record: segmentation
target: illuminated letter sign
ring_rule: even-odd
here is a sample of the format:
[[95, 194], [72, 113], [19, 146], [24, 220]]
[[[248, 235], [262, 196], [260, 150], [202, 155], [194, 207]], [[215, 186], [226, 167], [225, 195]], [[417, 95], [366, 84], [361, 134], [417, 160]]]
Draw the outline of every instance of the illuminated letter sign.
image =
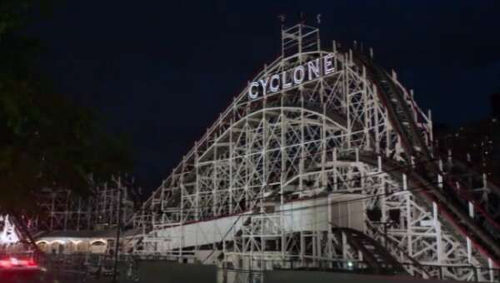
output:
[[254, 87], [258, 87], [260, 85], [256, 82], [252, 82], [249, 87], [249, 89], [248, 94], [251, 99], [253, 99], [257, 98], [259, 93], [258, 92], [254, 92], [253, 89]]
[[250, 83], [248, 89], [248, 97], [251, 99], [255, 99], [261, 96], [265, 96], [269, 93], [270, 94], [278, 92], [280, 90], [285, 90], [309, 81], [311, 81], [333, 73], [335, 70], [332, 60], [335, 56], [332, 54], [328, 54], [323, 57], [314, 59], [291, 69], [285, 70], [280, 73], [269, 76]]
[[267, 91], [267, 86], [269, 79], [269, 77], [259, 80], [260, 83], [262, 87], [263, 91], [263, 96], [265, 96], [267, 92], [266, 89]]
[[302, 83], [304, 79], [305, 75], [304, 67], [303, 66], [299, 66], [294, 69], [293, 76], [294, 84], [297, 85]]
[[331, 59], [333, 58], [333, 54], [328, 54], [323, 58], [324, 60], [324, 65], [323, 63], [324, 69], [324, 70], [323, 74], [326, 75], [332, 73], [334, 70]]
[[320, 62], [319, 58], [308, 62], [307, 64], [308, 68], [308, 79], [311, 80], [312, 80], [319, 77], [320, 75]]
[[270, 88], [269, 88], [271, 93], [277, 92], [279, 90], [280, 84], [280, 76], [278, 74], [274, 74], [276, 75], [271, 76], [270, 83]]
[[282, 89], [286, 89], [291, 87], [292, 86], [292, 82], [287, 82], [287, 72], [289, 71], [283, 71], [282, 74]]

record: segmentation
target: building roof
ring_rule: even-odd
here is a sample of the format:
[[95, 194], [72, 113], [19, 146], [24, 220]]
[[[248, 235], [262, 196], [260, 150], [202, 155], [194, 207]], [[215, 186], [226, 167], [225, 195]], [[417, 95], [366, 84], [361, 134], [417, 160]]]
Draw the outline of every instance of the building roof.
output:
[[[53, 231], [42, 234], [35, 238], [38, 240], [49, 238], [115, 238], [117, 232], [115, 228], [111, 229], [103, 230], [91, 230], [69, 231]], [[131, 229], [121, 233], [122, 237], [132, 236], [138, 233], [138, 229]]]

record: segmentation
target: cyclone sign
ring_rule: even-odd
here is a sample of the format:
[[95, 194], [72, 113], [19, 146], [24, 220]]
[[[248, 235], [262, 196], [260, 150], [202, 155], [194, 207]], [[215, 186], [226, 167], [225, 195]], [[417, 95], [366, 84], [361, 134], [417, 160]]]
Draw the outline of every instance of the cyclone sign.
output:
[[309, 81], [316, 79], [334, 72], [334, 68], [332, 62], [333, 54], [328, 54], [323, 57], [317, 58], [291, 69], [264, 78], [250, 83], [248, 87], [248, 95], [249, 99], [255, 99], [262, 96], [284, 90], [303, 83]]

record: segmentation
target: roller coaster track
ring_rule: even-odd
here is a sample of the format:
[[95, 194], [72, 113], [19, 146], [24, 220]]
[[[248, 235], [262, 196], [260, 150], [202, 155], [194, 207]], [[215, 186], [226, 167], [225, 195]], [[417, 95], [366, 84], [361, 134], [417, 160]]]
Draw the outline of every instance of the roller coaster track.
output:
[[[440, 189], [435, 181], [429, 180], [413, 170], [403, 167], [395, 161], [388, 159], [383, 159], [384, 169], [390, 175], [397, 180], [402, 181], [402, 173], [406, 174], [410, 187], [414, 188], [413, 193], [420, 197], [414, 200], [420, 205], [432, 212], [432, 202], [436, 202], [441, 213], [439, 216], [442, 224], [454, 235], [457, 240], [463, 239], [468, 237], [483, 255], [496, 260], [495, 255], [499, 252], [498, 245], [491, 236], [484, 232], [482, 228], [469, 215], [462, 211], [457, 203], [457, 199], [448, 197], [443, 199], [444, 195], [439, 193]], [[360, 153], [358, 157], [359, 161], [376, 166], [378, 162], [377, 156], [372, 153]], [[340, 159], [345, 160], [354, 161], [354, 156], [346, 157]], [[462, 240], [462, 245], [466, 247], [466, 242]]]
[[[442, 189], [437, 186], [431, 184], [430, 180], [437, 180], [437, 176], [441, 174], [440, 170], [435, 162], [430, 162], [433, 158], [429, 146], [425, 143], [407, 104], [403, 91], [384, 70], [362, 54], [354, 52], [354, 61], [361, 66], [366, 68], [368, 77], [377, 86], [379, 97], [387, 110], [392, 124], [400, 136], [402, 144], [406, 151], [406, 157], [409, 162], [411, 157], [416, 157], [417, 161], [423, 164], [421, 173], [417, 173], [413, 171], [407, 172], [411, 178], [412, 182], [425, 186], [427, 190], [416, 193], [429, 201], [435, 201], [439, 208], [450, 223], [453, 228], [465, 237], [469, 237], [476, 247], [485, 255], [493, 260], [496, 264], [500, 266], [500, 246], [498, 242], [494, 240], [493, 235], [489, 233], [474, 221], [462, 207], [455, 201], [451, 200], [455, 198], [453, 186], [446, 178]], [[497, 222], [483, 209], [476, 207], [489, 223], [496, 228], [500, 228]], [[425, 206], [429, 206], [428, 202]]]
[[[453, 156], [452, 164], [454, 165], [452, 169], [457, 169], [463, 171], [457, 173], [462, 175], [462, 173], [467, 174], [474, 178], [479, 178], [483, 181], [481, 177], [483, 173], [480, 171], [474, 163], [466, 161], [464, 159]], [[500, 199], [500, 185], [497, 179], [492, 178], [488, 178], [486, 181], [487, 188], [495, 195]], [[455, 175], [457, 174], [452, 174]]]
[[363, 260], [368, 264], [369, 268], [373, 270], [377, 273], [395, 273], [399, 272], [401, 273], [405, 272], [403, 266], [378, 242], [360, 231], [349, 228], [340, 227], [338, 228], [332, 228], [332, 233], [340, 236], [345, 235], [346, 239], [350, 246], [361, 252], [363, 256]]
[[[330, 159], [308, 158], [296, 155], [290, 162], [298, 162], [300, 169], [283, 176], [283, 170], [259, 175], [262, 179], [262, 194], [257, 190], [250, 195], [226, 202], [217, 202], [218, 207], [209, 212], [193, 200], [195, 195], [200, 198], [199, 192], [190, 185], [198, 181], [199, 176], [213, 178], [213, 182], [202, 188], [207, 191], [216, 192], [218, 179], [197, 171], [196, 166], [200, 160], [220, 164], [229, 156], [228, 160], [241, 160], [230, 156], [233, 155], [243, 158], [244, 154], [234, 153], [232, 133], [245, 129], [240, 125], [245, 121], [267, 121], [266, 112], [274, 115], [286, 113], [301, 114], [303, 119], [306, 113], [312, 117], [321, 116], [323, 129], [327, 120], [331, 136], [349, 134], [347, 139], [324, 146], [324, 151], [331, 150], [339, 153], [331, 159], [364, 163], [374, 168], [383, 163], [383, 171], [394, 180], [403, 182], [403, 173], [407, 176], [408, 185], [416, 190], [411, 190], [413, 202], [428, 212], [439, 211], [437, 217], [442, 228], [435, 234], [453, 237], [453, 246], [476, 247], [467, 251], [468, 259], [460, 258], [462, 264], [480, 264], [483, 268], [490, 265], [489, 258], [500, 267], [500, 245], [497, 239], [500, 229], [497, 216], [493, 216], [478, 200], [478, 194], [471, 189], [472, 185], [457, 180], [453, 172], [443, 172], [437, 162], [439, 156], [432, 152], [430, 141], [424, 135], [416, 110], [420, 111], [401, 85], [384, 70], [362, 54], [354, 52], [352, 57], [339, 53], [337, 61], [338, 73], [329, 78], [346, 84], [340, 87], [323, 84], [317, 88], [310, 87], [317, 82], [311, 82], [306, 96], [298, 87], [254, 100], [246, 99], [246, 89], [241, 93], [213, 124], [159, 189], [155, 191], [144, 205], [142, 210], [129, 220], [128, 224], [140, 225], [144, 235], [149, 234], [151, 238], [158, 237], [154, 232], [178, 225], [190, 225], [196, 222], [217, 221], [217, 217], [225, 217], [239, 211], [257, 211], [257, 201], [265, 196], [270, 202], [276, 200], [280, 191], [285, 192], [284, 181], [288, 182], [288, 178], [300, 178], [307, 172], [319, 170], [318, 163], [324, 171]], [[363, 253], [363, 258], [370, 262], [372, 268], [379, 269], [385, 266], [397, 268], [387, 251], [376, 251], [380, 258], [376, 258], [373, 251], [366, 250], [366, 246], [373, 246], [365, 239], [358, 238], [351, 230], [336, 231], [349, 234], [349, 243]], [[357, 86], [353, 87], [347, 85], [351, 78], [362, 82], [364, 94], [373, 103], [358, 111], [364, 115], [374, 113], [373, 116], [356, 116], [350, 112], [349, 91], [361, 93]], [[280, 57], [256, 77], [256, 79], [280, 72], [290, 67], [284, 63], [299, 64], [289, 58]], [[233, 242], [224, 247], [230, 250], [244, 231], [233, 226], [227, 227], [236, 231], [233, 241], [224, 237], [223, 242]], [[318, 99], [317, 92], [321, 92], [322, 97], [329, 97], [330, 93], [322, 93], [320, 88], [326, 85], [331, 91], [331, 96], [338, 94], [339, 101]], [[183, 196], [193, 203], [185, 207], [191, 210], [184, 219], [175, 209], [183, 209]], [[301, 55], [304, 59], [321, 58], [326, 52], [319, 51]], [[253, 222], [241, 218], [234, 220], [244, 229]], [[349, 151], [361, 144], [364, 149], [356, 155]], [[301, 154], [318, 153], [320, 146]], [[254, 124], [255, 129], [265, 128], [267, 123]], [[391, 153], [398, 153], [397, 158], [385, 157], [380, 164], [380, 156], [395, 156]], [[468, 173], [472, 173], [477, 184], [477, 172], [465, 169]], [[491, 187], [493, 193], [500, 193], [499, 186]], [[221, 241], [215, 239], [213, 243], [221, 249]], [[349, 154], [339, 154], [348, 145]], [[297, 187], [290, 185], [286, 192], [293, 191]], [[304, 144], [304, 134], [296, 139]], [[189, 190], [182, 191], [184, 184], [189, 184]], [[226, 209], [232, 202], [236, 210]], [[258, 168], [259, 163], [255, 162], [250, 165]], [[219, 167], [213, 164], [214, 172], [225, 164]], [[228, 173], [218, 170], [233, 177], [234, 171]], [[264, 146], [258, 145], [259, 150], [265, 151]], [[470, 206], [474, 208], [473, 215], [469, 212]], [[261, 234], [255, 233], [250, 235], [256, 238]], [[226, 175], [221, 175], [221, 179], [227, 180]], [[284, 168], [289, 163], [281, 163]], [[152, 239], [151, 243], [161, 241]], [[453, 262], [453, 255], [448, 258]], [[443, 182], [436, 184], [442, 178]]]
[[[425, 166], [423, 171], [418, 173], [401, 169], [401, 165], [392, 160], [384, 160], [384, 164], [389, 165], [385, 169], [391, 172], [396, 179], [400, 179], [402, 171], [408, 175], [413, 186], [418, 187], [424, 186], [425, 190], [417, 193], [421, 198], [420, 204], [432, 211], [431, 203], [434, 201], [438, 204], [440, 210], [444, 212], [445, 220], [443, 224], [448, 227], [450, 231], [456, 231], [455, 235], [457, 239], [463, 239], [469, 237], [478, 249], [497, 263], [499, 263], [500, 253], [500, 249], [494, 239], [494, 233], [485, 233], [483, 227], [477, 223], [469, 216], [465, 207], [460, 203], [461, 199], [456, 197], [458, 193], [465, 198], [473, 203], [476, 210], [483, 218], [485, 223], [496, 230], [500, 233], [500, 227], [496, 221], [474, 200], [472, 195], [468, 194], [468, 190], [464, 184], [458, 192], [451, 179], [445, 178], [443, 190], [435, 184], [438, 175], [442, 174], [433, 161], [427, 146], [422, 139], [415, 124], [413, 117], [403, 118], [405, 125], [399, 123], [398, 117], [389, 116], [393, 117], [392, 121], [396, 121], [397, 129], [401, 133], [402, 139], [408, 143], [418, 141], [416, 144], [421, 144], [419, 153], [411, 146], [406, 146], [405, 148], [418, 156], [428, 156], [423, 160], [418, 161]], [[400, 99], [387, 99], [387, 95], [384, 91], [379, 91], [382, 101], [385, 101], [388, 112], [394, 115], [406, 115], [410, 116], [408, 105], [400, 104], [398, 111], [389, 111], [391, 104], [389, 101], [396, 102]], [[300, 103], [297, 101], [289, 101], [283, 106], [290, 107], [300, 107], [311, 111], [322, 112], [321, 107], [307, 103]], [[328, 111], [324, 114], [337, 122], [342, 126], [347, 127], [346, 118], [340, 114], [333, 111]], [[368, 164], [377, 166], [377, 156], [373, 153], [367, 152], [359, 156], [360, 160]], [[395, 89], [397, 89], [392, 80], [382, 69], [385, 77], [377, 80], [390, 84]], [[406, 138], [405, 133], [412, 129], [414, 129], [410, 139]], [[185, 177], [188, 178], [194, 178], [193, 171]], [[272, 107], [274, 102], [270, 101], [265, 107]], [[305, 164], [305, 167], [314, 167], [314, 164]], [[354, 160], [353, 155], [349, 159]], [[372, 77], [372, 81], [377, 82]], [[465, 246], [465, 241], [461, 242]], [[173, 200], [177, 198], [169, 198]], [[448, 222], [452, 222], [451, 226]]]
[[453, 160], [449, 164], [445, 177], [449, 178], [451, 182], [455, 184], [454, 186], [461, 198], [463, 205], [467, 205], [467, 202], [473, 204], [474, 211], [480, 213], [474, 213], [474, 217], [483, 222], [483, 226], [498, 240], [500, 240], [500, 224], [500, 210], [497, 209], [500, 202], [500, 187], [494, 179], [488, 178], [475, 167], [473, 163], [464, 161], [453, 156]]
[[[471, 218], [466, 212], [468, 208], [468, 201], [472, 204], [476, 212], [476, 215], [481, 217], [481, 219], [477, 219], [481, 225], [473, 229], [475, 230], [482, 227], [486, 227], [490, 239], [486, 240], [492, 244], [500, 234], [500, 225], [496, 219], [492, 216], [484, 208], [475, 198], [470, 192], [473, 191], [467, 185], [462, 183], [457, 187], [454, 179], [445, 176], [443, 185], [445, 190], [435, 186], [428, 191], [438, 192], [439, 196], [438, 199], [443, 200], [441, 206], [446, 206], [451, 204], [445, 200], [452, 199], [456, 208], [451, 211], [460, 211], [461, 218]], [[428, 156], [427, 159], [418, 161], [426, 167], [422, 173], [425, 179], [432, 179], [431, 183], [437, 179], [437, 175], [441, 175], [444, 173], [439, 171], [437, 166], [433, 161], [427, 146], [422, 139], [421, 135], [416, 132], [410, 142], [417, 140], [421, 143], [420, 149]], [[313, 111], [322, 112], [321, 107], [307, 103], [294, 103], [290, 101], [286, 106], [293, 107], [301, 107]], [[347, 126], [346, 118], [340, 114], [333, 111], [328, 111], [324, 114], [343, 125]], [[405, 120], [408, 127], [402, 127], [408, 129], [413, 128], [415, 133], [418, 129], [412, 116]], [[407, 105], [401, 104], [398, 107], [407, 111], [399, 110], [395, 112], [397, 116], [406, 113], [411, 116]], [[384, 96], [384, 92], [380, 92], [382, 101], [391, 101], [395, 102], [404, 99], [404, 95], [400, 95], [401, 98], [391, 100]], [[380, 80], [386, 82], [391, 82], [393, 85], [392, 79], [381, 69], [379, 70], [384, 73], [386, 77]], [[495, 192], [499, 193], [496, 186], [493, 186]], [[427, 173], [429, 170], [433, 170], [432, 175]], [[408, 146], [407, 148], [413, 151], [413, 147]], [[397, 117], [393, 121], [400, 121]], [[394, 84], [394, 89], [399, 89]], [[442, 195], [443, 192], [448, 194]], [[361, 124], [356, 127], [361, 127]], [[404, 134], [406, 132], [401, 130]], [[462, 202], [465, 200], [465, 204]]]
[[[401, 255], [403, 255], [406, 260], [408, 260], [412, 267], [414, 267], [417, 272], [424, 276], [424, 274], [427, 278], [431, 277], [431, 276], [420, 263], [411, 256], [408, 253], [405, 249], [400, 247], [399, 244], [390, 237], [385, 233], [382, 232], [375, 227], [368, 221], [366, 221], [367, 228], [372, 231], [372, 239], [377, 239], [377, 235], [379, 235], [383, 237], [385, 244], [386, 247], [390, 246], [392, 248], [396, 250]], [[390, 252], [387, 250], [386, 248], [387, 252]]]

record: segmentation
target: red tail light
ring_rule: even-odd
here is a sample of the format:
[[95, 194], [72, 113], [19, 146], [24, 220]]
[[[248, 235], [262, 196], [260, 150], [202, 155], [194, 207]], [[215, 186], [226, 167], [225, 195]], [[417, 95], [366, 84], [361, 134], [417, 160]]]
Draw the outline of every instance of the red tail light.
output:
[[0, 268], [4, 268], [21, 267], [38, 267], [38, 265], [35, 260], [31, 259], [19, 259], [12, 257], [8, 259], [0, 259]]
[[31, 259], [27, 261], [27, 266], [33, 267], [37, 267], [39, 265], [32, 259]]
[[11, 260], [10, 262], [10, 258], [9, 260], [2, 259], [4, 260], [0, 260], [0, 267], [5, 268], [10, 268], [12, 265]]

